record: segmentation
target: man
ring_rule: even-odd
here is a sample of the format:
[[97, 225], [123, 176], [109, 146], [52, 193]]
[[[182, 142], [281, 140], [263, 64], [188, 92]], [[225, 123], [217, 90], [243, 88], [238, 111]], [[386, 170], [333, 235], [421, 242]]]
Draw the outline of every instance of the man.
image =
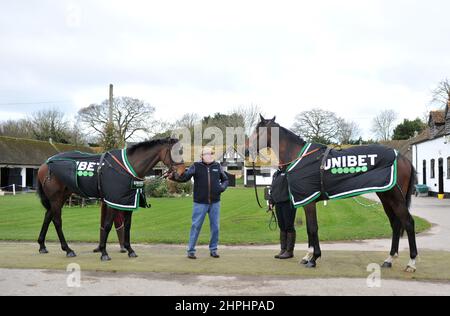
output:
[[228, 188], [228, 178], [220, 164], [214, 160], [214, 152], [212, 148], [206, 147], [202, 149], [201, 161], [195, 163], [181, 176], [175, 173], [170, 175], [168, 179], [178, 182], [188, 182], [193, 176], [194, 180], [194, 200], [192, 220], [192, 224], [188, 249], [188, 259], [197, 259], [196, 254], [196, 246], [198, 238], [207, 213], [209, 216], [211, 233], [211, 237], [209, 247], [211, 257], [216, 258], [220, 258], [218, 253], [220, 210], [220, 202], [221, 194]]
[[269, 207], [271, 211], [275, 206], [280, 230], [280, 240], [281, 250], [279, 254], [274, 257], [277, 259], [289, 259], [294, 257], [294, 251], [296, 240], [295, 220], [296, 216], [296, 210], [290, 200], [289, 189], [285, 170], [280, 169], [274, 174], [270, 194]]

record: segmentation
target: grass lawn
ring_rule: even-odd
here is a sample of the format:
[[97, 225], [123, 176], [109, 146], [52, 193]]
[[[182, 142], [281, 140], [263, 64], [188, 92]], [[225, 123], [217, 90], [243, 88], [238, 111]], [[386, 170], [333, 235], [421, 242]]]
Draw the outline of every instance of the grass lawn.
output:
[[[381, 207], [362, 207], [351, 199], [331, 202], [325, 207], [319, 202], [319, 214], [320, 240], [325, 241], [364, 239], [387, 237], [391, 237], [391, 230], [388, 220]], [[221, 218], [221, 244], [274, 244], [278, 242], [278, 232], [269, 230], [268, 225], [270, 218], [265, 211], [258, 208], [256, 204], [253, 190], [245, 188], [231, 188], [223, 196]], [[189, 234], [191, 217], [192, 198], [187, 198], [173, 198], [151, 199], [152, 209], [142, 209], [133, 215], [132, 243], [186, 243]], [[33, 241], [37, 239], [43, 221], [44, 211], [36, 195], [0, 196], [0, 240]], [[69, 242], [77, 241], [84, 242], [97, 242], [99, 237], [99, 207], [92, 206], [83, 209], [76, 207], [63, 209], [63, 224], [66, 237]], [[209, 238], [209, 225], [207, 219], [200, 238], [201, 245], [207, 243]], [[416, 223], [418, 232], [428, 229], [431, 225], [423, 219], [417, 218]], [[298, 224], [299, 243], [307, 240], [305, 225]], [[52, 226], [47, 237], [49, 241], [58, 241], [55, 231]], [[304, 220], [303, 210], [299, 209], [297, 221]], [[112, 240], [116, 240], [115, 234], [111, 234]]]

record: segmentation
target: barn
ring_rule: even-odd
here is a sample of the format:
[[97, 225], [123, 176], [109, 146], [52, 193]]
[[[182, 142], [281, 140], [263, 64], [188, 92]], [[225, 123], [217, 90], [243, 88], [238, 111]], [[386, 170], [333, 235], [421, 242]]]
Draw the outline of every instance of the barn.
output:
[[73, 151], [81, 151], [90, 153], [94, 153], [93, 148], [82, 146], [77, 146], [55, 143], [50, 140], [47, 142], [28, 139], [24, 139], [0, 136], [0, 192], [11, 191], [14, 189], [18, 191], [28, 191], [36, 189], [37, 172], [40, 165], [46, 161], [50, 157], [60, 152]]

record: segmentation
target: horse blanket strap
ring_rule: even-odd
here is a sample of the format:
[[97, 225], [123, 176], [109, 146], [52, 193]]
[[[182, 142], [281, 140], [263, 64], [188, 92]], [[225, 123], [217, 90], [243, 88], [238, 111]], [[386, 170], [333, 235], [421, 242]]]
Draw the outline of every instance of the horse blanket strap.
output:
[[[331, 149], [324, 145], [309, 143], [302, 150], [297, 160], [287, 168], [288, 182], [292, 203], [297, 208], [307, 205], [322, 197], [322, 199], [339, 199], [351, 197], [373, 192], [384, 192], [392, 189], [397, 184], [397, 152], [393, 149], [378, 145], [358, 146], [342, 150]], [[307, 154], [315, 150], [315, 154]]]
[[324, 179], [325, 167], [327, 160], [329, 154], [331, 150], [331, 146], [330, 148], [329, 146], [323, 155], [323, 158], [321, 164], [320, 170], [321, 180], [321, 194], [324, 199], [328, 199], [328, 197], [326, 194], [326, 189]]
[[136, 173], [128, 161], [126, 149], [122, 150], [115, 150], [99, 155], [95, 155], [78, 152], [70, 152], [59, 154], [50, 158], [47, 163], [51, 172], [72, 191], [86, 198], [97, 198], [101, 199], [110, 207], [118, 210], [127, 211], [135, 211], [140, 207], [147, 207], [144, 191], [144, 181], [138, 178]]
[[103, 189], [102, 191], [101, 178], [102, 168], [104, 164], [104, 160], [107, 153], [103, 153], [100, 158], [100, 159], [97, 171], [98, 190], [99, 194], [99, 198], [103, 200], [104, 198], [104, 197], [102, 193]]

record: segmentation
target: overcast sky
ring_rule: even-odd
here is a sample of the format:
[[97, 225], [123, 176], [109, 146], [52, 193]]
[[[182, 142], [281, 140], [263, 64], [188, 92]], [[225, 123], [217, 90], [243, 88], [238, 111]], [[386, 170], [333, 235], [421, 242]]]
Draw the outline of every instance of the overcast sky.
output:
[[236, 106], [258, 104], [268, 116], [277, 115], [281, 124], [291, 126], [296, 113], [316, 107], [331, 110], [348, 119], [358, 121], [368, 137], [372, 117], [384, 109], [395, 109], [403, 119], [423, 116], [431, 97], [430, 91], [442, 79], [450, 76], [450, 1], [443, 0], [335, 1], [213, 1], [99, 1], [24, 0], [20, 1], [1, 1], [0, 9], [0, 120], [19, 118], [37, 110], [57, 106], [72, 117], [80, 108], [107, 99], [109, 83], [115, 83], [115, 95], [141, 98], [155, 106], [157, 116], [166, 120], [174, 120], [186, 112], [193, 111], [204, 115], [220, 111], [225, 112]]

